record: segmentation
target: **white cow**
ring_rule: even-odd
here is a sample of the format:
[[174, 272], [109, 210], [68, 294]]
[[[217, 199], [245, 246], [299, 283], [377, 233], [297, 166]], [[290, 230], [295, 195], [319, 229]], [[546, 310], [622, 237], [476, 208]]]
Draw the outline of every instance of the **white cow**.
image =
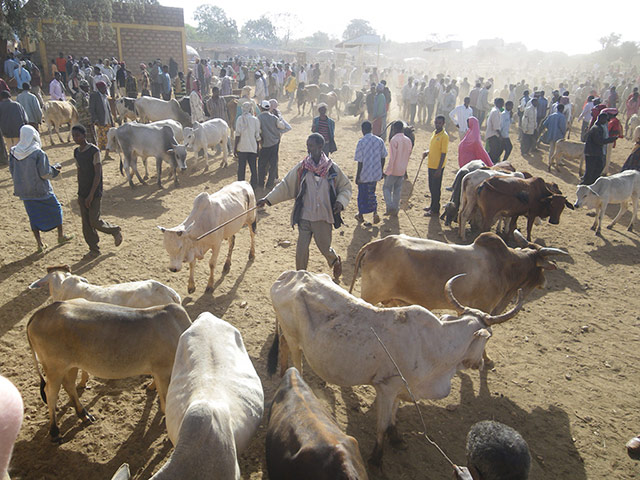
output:
[[8, 467], [14, 443], [18, 435], [21, 426], [24, 413], [23, 401], [19, 391], [11, 381], [0, 375], [0, 479], [8, 479]]
[[168, 462], [153, 476], [153, 480], [204, 479], [237, 480], [241, 479], [238, 457], [246, 448], [260, 425], [263, 413], [264, 396], [261, 382], [246, 350], [240, 332], [232, 325], [204, 311], [182, 335], [178, 344], [166, 404], [166, 424], [169, 437], [175, 448]]
[[187, 127], [191, 127], [192, 123], [189, 115], [181, 109], [180, 104], [174, 99], [167, 101], [152, 97], [145, 96], [135, 99], [135, 109], [140, 121], [144, 123], [157, 121], [161, 120], [172, 119]]
[[636, 138], [634, 134], [636, 128], [640, 126], [640, 118], [637, 114], [633, 114], [630, 118], [628, 123], [627, 132], [627, 138], [631, 139]]
[[136, 121], [137, 117], [135, 107], [135, 103], [136, 99], [129, 97], [121, 97], [115, 100], [116, 112], [118, 116], [121, 120], [126, 122], [126, 120]]
[[[213, 194], [201, 193], [195, 198], [192, 210], [188, 217], [178, 226], [171, 228], [157, 227], [162, 231], [164, 247], [170, 255], [169, 269], [172, 273], [180, 271], [183, 263], [188, 263], [190, 268], [188, 287], [188, 293], [195, 292], [194, 272], [197, 260], [202, 260], [207, 251], [211, 250], [211, 256], [209, 261], [210, 275], [206, 290], [207, 294], [213, 292], [214, 270], [222, 242], [225, 239], [229, 241], [229, 248], [227, 258], [222, 273], [228, 272], [231, 265], [231, 256], [235, 241], [235, 234], [246, 224], [249, 228], [251, 242], [249, 258], [251, 261], [255, 256], [255, 246], [256, 216], [255, 209], [243, 215], [241, 214], [256, 206], [255, 195], [253, 189], [247, 181], [236, 181]], [[242, 215], [219, 230], [198, 240], [199, 236], [239, 215]]]
[[58, 128], [67, 123], [69, 126], [69, 132], [67, 142], [70, 142], [71, 136], [71, 128], [73, 125], [78, 123], [78, 113], [75, 106], [68, 102], [64, 101], [48, 100], [44, 105], [43, 121], [48, 127], [48, 131], [51, 145], [53, 145], [52, 128], [53, 127], [58, 136], [61, 143], [63, 143], [63, 141]]
[[315, 373], [327, 382], [342, 386], [371, 385], [376, 389], [377, 415], [377, 438], [371, 461], [380, 465], [385, 432], [390, 433], [393, 442], [400, 440], [396, 428], [396, 413], [400, 400], [409, 400], [402, 381], [371, 330], [373, 328], [385, 344], [418, 399], [442, 399], [450, 393], [452, 376], [461, 368], [483, 368], [483, 350], [490, 335], [490, 326], [511, 319], [522, 308], [522, 291], [518, 293], [517, 307], [502, 315], [492, 316], [479, 310], [464, 307], [453, 296], [450, 285], [459, 275], [449, 280], [445, 287], [445, 293], [460, 316], [446, 315], [439, 318], [421, 306], [379, 308], [351, 295], [332, 281], [329, 276], [302, 271], [288, 271], [281, 274], [271, 289], [271, 299], [276, 315], [276, 335], [269, 355], [268, 372], [275, 373], [278, 356], [279, 327], [284, 338], [280, 360], [282, 374], [288, 363], [287, 350], [292, 354], [293, 366], [302, 372], [302, 353]]
[[227, 143], [230, 137], [230, 130], [228, 125], [223, 119], [215, 118], [202, 123], [196, 122], [193, 123], [193, 128], [185, 127], [183, 131], [186, 146], [190, 150], [195, 151], [197, 155], [200, 150], [204, 150], [205, 168], [205, 172], [209, 169], [208, 160], [208, 148], [220, 145], [223, 153], [223, 159], [221, 163], [222, 168], [226, 167], [228, 158]]
[[620, 204], [620, 210], [612, 222], [607, 228], [612, 229], [615, 224], [627, 210], [629, 200], [633, 205], [633, 213], [628, 227], [628, 231], [632, 231], [634, 223], [637, 217], [638, 201], [640, 194], [640, 172], [633, 170], [627, 170], [607, 177], [599, 177], [594, 184], [589, 186], [585, 185], [580, 185], [577, 187], [575, 208], [580, 208], [583, 204], [589, 208], [596, 208], [596, 214], [594, 222], [591, 228], [597, 234], [601, 234], [601, 226], [608, 204]]
[[585, 160], [584, 153], [585, 142], [572, 142], [562, 139], [556, 142], [554, 154], [549, 161], [548, 171], [551, 171], [551, 167], [555, 162], [557, 170], [558, 166], [557, 161], [562, 159], [571, 160], [580, 160], [579, 171], [579, 175], [581, 176], [583, 172], [583, 168]]
[[466, 223], [471, 219], [477, 204], [477, 187], [487, 179], [493, 176], [510, 176], [520, 178], [525, 178], [522, 172], [512, 172], [512, 173], [496, 170], [491, 170], [479, 169], [465, 175], [462, 181], [460, 204], [458, 216], [459, 234], [462, 239], [465, 239], [466, 233]]

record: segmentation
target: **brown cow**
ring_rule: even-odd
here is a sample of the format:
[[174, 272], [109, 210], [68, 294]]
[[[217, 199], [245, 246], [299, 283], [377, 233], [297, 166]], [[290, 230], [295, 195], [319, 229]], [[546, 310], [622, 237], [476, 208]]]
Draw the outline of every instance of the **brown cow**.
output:
[[338, 104], [338, 95], [333, 91], [328, 93], [321, 93], [319, 96], [319, 103], [325, 103], [327, 106], [328, 115], [330, 115], [335, 107], [337, 118], [338, 119], [340, 118], [340, 114]]
[[560, 192], [557, 186], [548, 186], [542, 178], [534, 177], [527, 179], [513, 177], [495, 176], [486, 180], [478, 187], [477, 204], [483, 216], [482, 231], [489, 231], [497, 215], [511, 217], [511, 221], [507, 231], [507, 238], [512, 235], [515, 230], [518, 216], [523, 215], [527, 216], [527, 240], [531, 241], [531, 231], [536, 217], [543, 219], [549, 217], [549, 223], [558, 225], [564, 206], [573, 209], [573, 205]]
[[[318, 85], [312, 84], [308, 85], [304, 85], [304, 82], [300, 82], [297, 92], [298, 115], [304, 115], [304, 111], [307, 103], [310, 103], [310, 110], [313, 115], [315, 105], [318, 103], [318, 99], [320, 94], [320, 89]], [[302, 114], [300, 111], [300, 107], [302, 107]]]
[[343, 433], [305, 382], [297, 369], [293, 367], [287, 370], [275, 395], [271, 406], [266, 441], [266, 458], [269, 478], [282, 480], [366, 480], [368, 476], [358, 446], [356, 439]]

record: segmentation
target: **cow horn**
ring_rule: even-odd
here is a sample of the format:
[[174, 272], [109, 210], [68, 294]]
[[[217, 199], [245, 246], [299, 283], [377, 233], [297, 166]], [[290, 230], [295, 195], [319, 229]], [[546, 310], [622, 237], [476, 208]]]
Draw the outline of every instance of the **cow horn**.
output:
[[457, 312], [458, 314], [462, 314], [467, 308], [460, 303], [455, 297], [452, 290], [452, 285], [454, 281], [461, 277], [466, 276], [466, 272], [455, 276], [449, 279], [445, 285], [445, 293], [448, 300]]
[[510, 319], [514, 317], [521, 309], [523, 305], [524, 299], [522, 289], [519, 289], [517, 297], [516, 304], [512, 309], [505, 313], [500, 315], [493, 316], [489, 316], [485, 321], [488, 326], [490, 326], [505, 322]]
[[539, 254], [545, 257], [547, 256], [558, 255], [563, 255], [570, 256], [570, 254], [562, 249], [544, 247], [539, 250], [538, 251]]
[[513, 233], [516, 244], [520, 247], [523, 248], [528, 247], [529, 243], [526, 239], [521, 233], [518, 229], [515, 229]]

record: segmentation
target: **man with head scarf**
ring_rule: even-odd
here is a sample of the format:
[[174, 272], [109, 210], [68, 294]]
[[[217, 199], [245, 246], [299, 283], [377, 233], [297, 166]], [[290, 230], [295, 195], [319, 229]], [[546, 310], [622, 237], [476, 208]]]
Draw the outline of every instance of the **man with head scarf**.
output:
[[68, 241], [73, 237], [64, 235], [62, 223], [63, 216], [61, 206], [54, 193], [49, 179], [57, 177], [61, 168], [60, 164], [50, 165], [47, 155], [41, 148], [40, 134], [31, 125], [24, 125], [20, 130], [20, 141], [10, 150], [9, 165], [10, 171], [14, 184], [14, 195], [20, 198], [24, 203], [30, 222], [31, 228], [37, 243], [39, 253], [45, 250], [46, 246], [42, 241], [40, 232], [57, 229], [59, 245]]
[[481, 160], [489, 167], [493, 165], [493, 162], [484, 148], [480, 134], [480, 129], [478, 119], [472, 116], [467, 119], [468, 129], [458, 147], [458, 157], [459, 167], [461, 168], [472, 160]]
[[74, 97], [76, 102], [76, 108], [78, 112], [78, 123], [86, 127], [86, 139], [88, 143], [96, 144], [94, 129], [90, 108], [90, 88], [89, 83], [85, 80], [81, 80], [79, 84], [79, 90]]
[[312, 133], [307, 140], [308, 156], [289, 171], [283, 180], [277, 184], [273, 190], [257, 202], [257, 207], [271, 206], [286, 200], [295, 199], [291, 222], [292, 226], [298, 225], [299, 235], [296, 250], [296, 270], [306, 270], [308, 266], [309, 248], [312, 237], [333, 271], [334, 282], [338, 280], [342, 272], [341, 259], [331, 247], [332, 228], [339, 228], [342, 224], [341, 213], [350, 201], [352, 191], [349, 179], [331, 159], [323, 153], [324, 138], [319, 133]]
[[205, 121], [204, 107], [201, 95], [199, 82], [196, 78], [192, 80], [191, 85], [192, 90], [189, 97], [189, 101], [190, 105], [192, 122], [201, 122]]
[[141, 74], [140, 72], [140, 78], [141, 96], [150, 96], [150, 86], [151, 82], [149, 74], [148, 75], [146, 64], [142, 63], [140, 65]]
[[268, 94], [268, 88], [267, 83], [261, 70], [257, 70], [255, 73], [255, 91], [254, 96], [259, 104], [267, 98]]
[[606, 145], [615, 141], [618, 137], [609, 137], [607, 127], [609, 116], [605, 113], [600, 113], [595, 123], [589, 130], [586, 138], [584, 151], [585, 155], [585, 173], [579, 184], [586, 185], [591, 185], [599, 178], [603, 171], [605, 164], [605, 159]]
[[373, 110], [372, 115], [373, 119], [372, 124], [372, 134], [381, 138], [386, 122], [386, 116], [387, 112], [386, 105], [386, 98], [384, 94], [384, 86], [381, 82], [376, 85], [376, 93], [374, 99]]
[[241, 96], [238, 100], [238, 104], [236, 110], [236, 119], [242, 115], [242, 103], [249, 102], [251, 106], [251, 111], [252, 115], [256, 116], [260, 113], [257, 105], [251, 97], [251, 87], [247, 85], [241, 88]]
[[261, 140], [260, 131], [260, 121], [252, 113], [252, 103], [248, 100], [241, 103], [241, 115], [236, 119], [235, 132], [234, 155], [238, 160], [237, 180], [241, 181], [245, 180], [246, 166], [248, 163], [251, 174], [250, 184], [256, 191], [257, 183], [257, 165], [256, 167], [258, 148], [258, 144]]
[[[106, 149], [107, 143], [107, 132], [114, 124], [111, 110], [107, 94], [107, 86], [104, 82], [100, 81], [96, 83], [96, 91], [91, 93], [89, 101], [89, 110], [91, 114], [91, 121], [95, 128], [98, 148], [102, 150]], [[105, 158], [108, 159], [108, 152]]]

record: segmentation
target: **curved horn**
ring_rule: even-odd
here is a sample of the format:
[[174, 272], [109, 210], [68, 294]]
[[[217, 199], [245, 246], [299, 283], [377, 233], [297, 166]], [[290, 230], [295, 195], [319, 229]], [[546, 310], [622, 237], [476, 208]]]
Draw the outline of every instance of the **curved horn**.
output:
[[521, 233], [518, 229], [515, 229], [513, 233], [516, 244], [520, 247], [523, 248], [528, 247], [529, 243], [526, 239]]
[[546, 257], [546, 256], [557, 255], [564, 255], [569, 256], [571, 255], [567, 252], [560, 249], [544, 247], [539, 250], [538, 251], [539, 254]]
[[449, 279], [445, 285], [445, 293], [448, 300], [457, 312], [458, 314], [462, 314], [467, 308], [460, 303], [455, 297], [452, 290], [452, 285], [454, 281], [461, 277], [466, 276], [466, 272], [455, 276]]
[[493, 316], [489, 316], [486, 320], [487, 325], [490, 326], [505, 322], [510, 319], [514, 317], [521, 309], [523, 305], [524, 299], [522, 289], [519, 289], [517, 297], [516, 304], [512, 309], [505, 313], [500, 315]]

